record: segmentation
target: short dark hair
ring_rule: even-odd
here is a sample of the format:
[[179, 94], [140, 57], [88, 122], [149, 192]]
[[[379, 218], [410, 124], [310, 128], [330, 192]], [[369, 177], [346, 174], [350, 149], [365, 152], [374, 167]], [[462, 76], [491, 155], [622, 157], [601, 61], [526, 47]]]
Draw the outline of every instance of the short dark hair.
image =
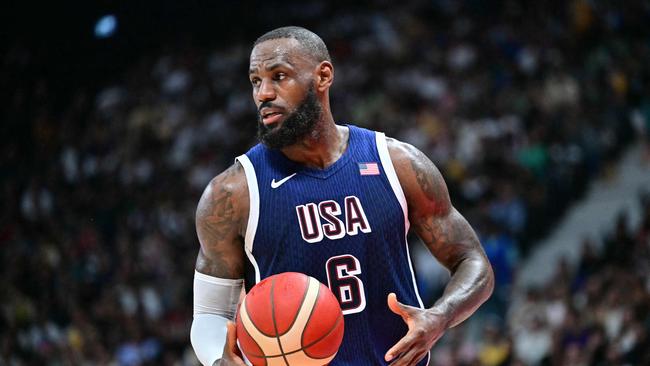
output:
[[331, 60], [327, 47], [321, 38], [316, 34], [304, 28], [295, 26], [286, 26], [269, 31], [256, 40], [253, 46], [254, 47], [263, 42], [268, 40], [290, 38], [297, 40], [307, 53], [318, 62], [327, 61], [331, 62]]

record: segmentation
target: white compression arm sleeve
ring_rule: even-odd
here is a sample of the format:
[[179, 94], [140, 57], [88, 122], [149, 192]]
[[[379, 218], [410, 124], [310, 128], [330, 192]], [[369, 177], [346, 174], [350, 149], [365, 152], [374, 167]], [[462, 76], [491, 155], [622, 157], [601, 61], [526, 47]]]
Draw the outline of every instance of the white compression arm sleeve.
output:
[[194, 282], [194, 317], [190, 334], [191, 343], [200, 362], [206, 366], [210, 366], [222, 356], [227, 334], [226, 324], [229, 319], [233, 321], [243, 284], [243, 279], [232, 280], [209, 276], [195, 271]]

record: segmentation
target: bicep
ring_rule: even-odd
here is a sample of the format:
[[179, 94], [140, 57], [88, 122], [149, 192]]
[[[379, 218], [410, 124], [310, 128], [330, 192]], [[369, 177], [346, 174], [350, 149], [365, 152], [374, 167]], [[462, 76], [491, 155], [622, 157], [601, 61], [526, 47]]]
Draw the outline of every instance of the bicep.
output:
[[215, 277], [235, 279], [244, 277], [244, 245], [241, 233], [242, 218], [244, 214], [241, 201], [246, 198], [239, 194], [241, 187], [236, 184], [236, 172], [235, 168], [230, 168], [211, 182], [205, 190], [199, 202], [196, 213], [196, 230], [200, 245], [200, 249], [196, 263], [196, 271]]
[[420, 151], [412, 146], [393, 140], [391, 155], [408, 203], [410, 225], [436, 258], [451, 271], [463, 260], [474, 255], [481, 256], [483, 252], [475, 232], [465, 218], [452, 206], [446, 184], [440, 172], [432, 161]]
[[427, 246], [433, 255], [447, 268], [453, 272], [460, 262], [475, 255], [481, 256], [483, 252], [475, 232], [467, 221], [455, 208], [451, 207], [449, 211], [442, 215], [430, 215], [419, 218], [412, 226], [416, 233]]

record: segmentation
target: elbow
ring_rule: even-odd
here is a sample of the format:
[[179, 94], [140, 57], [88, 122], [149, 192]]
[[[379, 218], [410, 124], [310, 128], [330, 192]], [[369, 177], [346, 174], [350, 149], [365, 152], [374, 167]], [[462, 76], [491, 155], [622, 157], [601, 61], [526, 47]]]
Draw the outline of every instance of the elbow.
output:
[[478, 295], [481, 303], [487, 301], [494, 291], [495, 283], [495, 276], [491, 265], [486, 256], [478, 254], [466, 258], [460, 261], [451, 270], [453, 276], [461, 267], [465, 268], [471, 268], [472, 277], [471, 286], [474, 290], [473, 292]]
[[[472, 293], [475, 297], [477, 304], [481, 304], [487, 301], [493, 293], [495, 286], [495, 276], [491, 265], [488, 259], [482, 255], [477, 255], [460, 262], [456, 269], [460, 269], [461, 265], [465, 269], [470, 268], [472, 280], [468, 283]], [[451, 273], [455, 273], [458, 271], [454, 271]]]

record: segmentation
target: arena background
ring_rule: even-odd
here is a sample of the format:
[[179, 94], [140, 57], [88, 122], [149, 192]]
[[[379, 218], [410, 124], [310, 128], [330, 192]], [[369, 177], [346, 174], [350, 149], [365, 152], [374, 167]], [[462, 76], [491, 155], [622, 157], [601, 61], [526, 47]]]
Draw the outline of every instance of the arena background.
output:
[[[430, 156], [446, 177], [454, 204], [474, 225], [495, 269], [497, 284], [493, 297], [469, 322], [448, 332], [433, 352], [432, 365], [650, 365], [650, 202], [647, 185], [625, 186], [636, 177], [650, 177], [648, 141], [650, 134], [650, 6], [647, 1], [547, 1], [479, 0], [327, 1], [105, 1], [65, 3], [10, 2], [5, 4], [0, 59], [1, 126], [0, 161], [0, 365], [197, 365], [189, 341], [192, 306], [192, 274], [198, 247], [193, 221], [196, 204], [205, 184], [255, 142], [255, 111], [246, 74], [251, 45], [257, 36], [280, 25], [302, 25], [320, 34], [330, 48], [336, 71], [332, 102], [335, 119], [375, 129], [416, 145]], [[569, 228], [576, 238], [558, 245], [577, 249], [577, 257], [547, 261], [534, 260], [573, 208], [600, 197], [588, 194], [593, 186], [611, 188], [634, 201], [633, 212], [621, 211], [607, 200], [593, 217], [613, 216], [593, 235], [582, 236], [582, 224]], [[425, 252], [416, 238], [412, 238], [418, 281], [428, 305], [439, 295], [447, 275]], [[523, 268], [544, 269], [551, 275], [531, 284], [520, 280]]]

